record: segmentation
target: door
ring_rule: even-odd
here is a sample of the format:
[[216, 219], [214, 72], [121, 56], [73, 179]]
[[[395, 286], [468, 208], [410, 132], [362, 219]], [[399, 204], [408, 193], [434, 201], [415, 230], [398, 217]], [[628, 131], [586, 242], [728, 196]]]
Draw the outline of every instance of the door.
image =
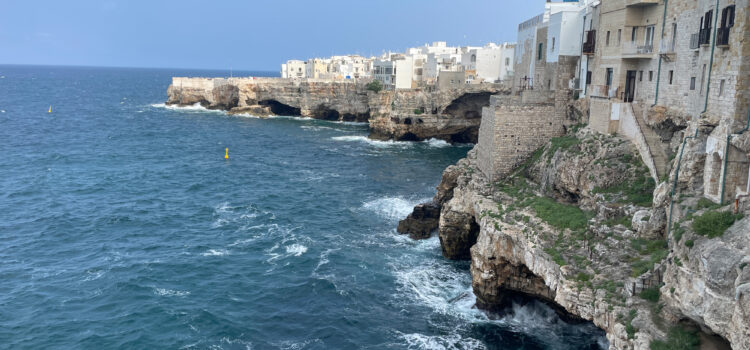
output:
[[624, 98], [624, 102], [628, 103], [633, 102], [635, 95], [636, 75], [636, 71], [628, 70], [626, 74], [625, 94]]

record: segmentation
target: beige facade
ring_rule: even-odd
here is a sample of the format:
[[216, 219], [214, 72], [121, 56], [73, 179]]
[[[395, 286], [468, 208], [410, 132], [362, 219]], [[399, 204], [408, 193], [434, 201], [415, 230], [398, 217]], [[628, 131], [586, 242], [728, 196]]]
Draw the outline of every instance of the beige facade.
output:
[[[694, 131], [698, 124], [710, 127], [705, 147], [704, 196], [716, 202], [732, 200], [737, 195], [748, 191], [748, 149], [742, 149], [737, 140], [741, 138], [738, 134], [748, 122], [748, 106], [750, 99], [750, 27], [747, 0], [653, 0], [649, 1], [627, 0], [603, 0], [599, 6], [595, 48], [588, 60], [592, 83], [586, 86], [586, 95], [590, 97], [590, 124], [600, 131], [618, 130], [619, 116], [614, 109], [622, 109], [622, 103], [634, 105], [628, 110], [633, 112], [636, 121], [648, 120], [650, 116], [657, 109], [694, 123], [690, 130]], [[652, 141], [650, 153], [671, 152], [668, 146]]]

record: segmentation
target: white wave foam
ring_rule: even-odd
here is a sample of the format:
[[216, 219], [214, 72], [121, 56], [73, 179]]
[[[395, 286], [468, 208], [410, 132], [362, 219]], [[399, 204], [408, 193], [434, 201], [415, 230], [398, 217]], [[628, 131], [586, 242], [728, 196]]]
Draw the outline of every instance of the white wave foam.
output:
[[374, 140], [370, 139], [365, 136], [348, 135], [346, 136], [338, 136], [330, 138], [335, 141], [354, 142], [363, 142], [373, 146], [381, 148], [397, 146], [402, 147], [409, 147], [413, 145], [413, 142], [403, 141], [396, 141], [390, 140], [386, 141]]
[[391, 220], [399, 220], [404, 218], [409, 215], [417, 204], [427, 201], [429, 199], [415, 200], [409, 200], [399, 197], [385, 197], [365, 202], [362, 207], [363, 209], [374, 212], [381, 217]]
[[443, 350], [486, 349], [486, 346], [479, 340], [472, 338], [464, 338], [457, 334], [441, 335], [437, 335], [431, 336], [418, 333], [414, 333], [410, 334], [402, 334], [402, 338], [407, 342], [407, 349]]
[[0, 110], [0, 113], [6, 113], [6, 111], [4, 110]]
[[162, 288], [155, 288], [154, 291], [155, 295], [174, 297], [174, 296], [179, 297], [190, 295], [190, 291], [185, 291], [173, 290]]
[[434, 138], [430, 138], [430, 139], [423, 141], [424, 144], [425, 142], [428, 146], [438, 148], [442, 148], [449, 147], [452, 145], [451, 144], [443, 140], [436, 139]]
[[230, 254], [230, 253], [228, 250], [224, 249], [211, 249], [201, 254], [203, 256], [222, 256]]
[[308, 248], [306, 246], [298, 244], [291, 244], [293, 245], [286, 246], [285, 249], [287, 254], [295, 256], [300, 256], [306, 252], [307, 252]]
[[207, 112], [216, 113], [220, 113], [222, 114], [226, 112], [219, 110], [213, 110], [203, 107], [200, 103], [196, 103], [192, 105], [186, 106], [172, 105], [168, 105], [164, 103], [157, 104], [151, 104], [151, 107], [156, 108], [161, 108], [171, 110], [190, 112], [199, 112], [203, 113]]
[[303, 126], [299, 126], [303, 129], [315, 131], [326, 130], [337, 130], [334, 128], [325, 126], [307, 125], [301, 125]]
[[96, 280], [102, 277], [106, 272], [107, 271], [101, 270], [90, 270], [86, 272], [86, 277], [82, 280], [85, 281], [91, 281]]

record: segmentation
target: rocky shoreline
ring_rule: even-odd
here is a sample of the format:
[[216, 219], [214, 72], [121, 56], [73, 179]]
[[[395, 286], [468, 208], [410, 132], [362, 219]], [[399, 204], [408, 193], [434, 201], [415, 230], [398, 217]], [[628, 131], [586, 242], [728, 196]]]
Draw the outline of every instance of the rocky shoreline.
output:
[[366, 82], [281, 79], [277, 78], [174, 78], [167, 91], [168, 98], [166, 104], [184, 106], [199, 104], [209, 109], [224, 110], [231, 114], [249, 114], [262, 117], [275, 115], [298, 116], [328, 120], [366, 122], [370, 125], [370, 138], [382, 140], [420, 141], [434, 138], [453, 143], [477, 143], [482, 108], [488, 106], [491, 94], [508, 94], [510, 90], [498, 84], [475, 84], [456, 89], [415, 89], [377, 92], [368, 90]]
[[438, 232], [444, 257], [451, 259], [470, 259], [473, 291], [479, 308], [491, 311], [502, 309], [507, 298], [521, 294], [555, 305], [574, 319], [590, 321], [606, 332], [611, 349], [682, 348], [680, 341], [700, 341], [702, 349], [750, 349], [750, 268], [745, 268], [750, 262], [750, 219], [738, 215], [736, 223], [720, 237], [705, 237], [693, 230], [693, 223], [705, 215], [732, 209], [705, 204], [698, 191], [691, 191], [687, 184], [702, 181], [701, 158], [696, 153], [683, 160], [680, 202], [675, 211], [676, 229], [666, 236], [670, 181], [655, 184], [632, 143], [620, 137], [599, 134], [587, 128], [570, 127], [565, 135], [551, 140], [505, 178], [492, 184], [479, 169], [476, 146], [465, 158], [445, 170], [435, 198], [431, 202], [417, 206], [412, 214], [400, 222], [398, 231], [419, 239], [429, 237], [429, 231]]

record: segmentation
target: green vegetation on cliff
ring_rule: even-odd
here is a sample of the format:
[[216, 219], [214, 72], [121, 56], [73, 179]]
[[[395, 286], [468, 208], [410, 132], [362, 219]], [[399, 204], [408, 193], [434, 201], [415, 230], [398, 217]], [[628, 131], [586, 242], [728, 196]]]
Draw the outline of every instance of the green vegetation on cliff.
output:
[[722, 236], [726, 230], [734, 224], [738, 220], [743, 218], [743, 214], [738, 214], [736, 215], [729, 212], [709, 211], [695, 218], [692, 224], [692, 228], [697, 234], [711, 238]]
[[651, 350], [694, 350], [699, 348], [700, 344], [700, 339], [697, 332], [692, 332], [679, 327], [674, 327], [668, 331], [667, 340], [655, 340], [651, 342], [650, 347]]

